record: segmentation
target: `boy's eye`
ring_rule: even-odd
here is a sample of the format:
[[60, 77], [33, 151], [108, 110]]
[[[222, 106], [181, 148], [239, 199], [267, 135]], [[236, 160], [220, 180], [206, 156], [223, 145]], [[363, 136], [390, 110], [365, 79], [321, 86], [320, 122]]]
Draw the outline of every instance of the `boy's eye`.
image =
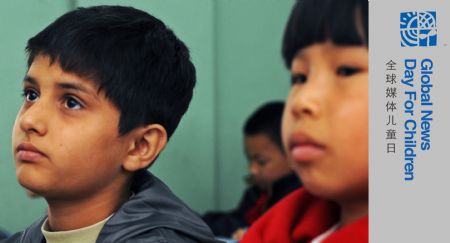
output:
[[306, 82], [307, 78], [307, 76], [303, 74], [293, 74], [291, 77], [291, 85], [300, 84], [302, 84]]
[[256, 159], [256, 163], [261, 166], [263, 166], [267, 164], [267, 160], [261, 159]]
[[341, 66], [343, 67], [339, 67], [336, 72], [338, 76], [350, 76], [359, 72], [360, 70], [360, 68], [351, 67], [347, 66]]
[[81, 109], [82, 107], [81, 103], [75, 99], [71, 97], [67, 97], [65, 100], [65, 104], [64, 104], [66, 108], [70, 109], [77, 110]]
[[24, 97], [27, 102], [33, 102], [37, 101], [38, 97], [39, 99], [39, 94], [35, 91], [31, 89], [25, 89], [23, 92], [22, 96]]

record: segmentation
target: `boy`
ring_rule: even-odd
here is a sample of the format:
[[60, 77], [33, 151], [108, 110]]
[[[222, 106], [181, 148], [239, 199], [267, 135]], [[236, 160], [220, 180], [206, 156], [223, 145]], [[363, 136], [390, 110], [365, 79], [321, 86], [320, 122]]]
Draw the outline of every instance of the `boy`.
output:
[[28, 71], [24, 79], [23, 97], [25, 101], [17, 116], [13, 131], [13, 150], [16, 167], [16, 175], [20, 184], [32, 192], [44, 197], [48, 204], [48, 215], [40, 219], [24, 231], [13, 236], [6, 242], [215, 242], [209, 228], [158, 179], [146, 170], [155, 160], [166, 144], [189, 105], [195, 82], [195, 69], [190, 60], [188, 49], [161, 21], [142, 11], [130, 7], [112, 6], [85, 7], [65, 14], [27, 42]]
[[212, 212], [205, 215], [204, 219], [216, 235], [229, 237], [236, 232], [234, 239], [239, 240], [241, 237], [237, 230], [250, 225], [258, 218], [269, 208], [286, 195], [300, 186], [300, 181], [294, 173], [288, 162], [282, 145], [280, 127], [284, 106], [284, 102], [269, 102], [260, 107], [248, 118], [243, 127], [245, 151], [248, 161], [250, 175], [248, 179], [250, 186], [244, 193], [238, 207], [230, 212]]
[[292, 12], [286, 28], [283, 43], [283, 57], [292, 74], [292, 87], [288, 97], [283, 117], [282, 132], [284, 145], [296, 172], [302, 179], [305, 188], [293, 192], [275, 206], [255, 223], [246, 234], [242, 242], [322, 242], [326, 243], [339, 242], [368, 242], [368, 50], [367, 46], [368, 34], [367, 28], [368, 4], [367, 0], [348, 0], [344, 1], [322, 0], [304, 0], [297, 2]]

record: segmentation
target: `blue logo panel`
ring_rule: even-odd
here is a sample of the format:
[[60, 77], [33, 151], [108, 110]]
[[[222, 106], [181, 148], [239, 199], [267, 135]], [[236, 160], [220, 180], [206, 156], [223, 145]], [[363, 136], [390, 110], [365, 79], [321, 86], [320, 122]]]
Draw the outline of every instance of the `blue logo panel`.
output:
[[436, 15], [436, 11], [423, 11], [421, 12], [404, 12], [400, 13], [400, 29], [401, 45], [402, 47], [429, 46], [437, 46], [437, 34]]

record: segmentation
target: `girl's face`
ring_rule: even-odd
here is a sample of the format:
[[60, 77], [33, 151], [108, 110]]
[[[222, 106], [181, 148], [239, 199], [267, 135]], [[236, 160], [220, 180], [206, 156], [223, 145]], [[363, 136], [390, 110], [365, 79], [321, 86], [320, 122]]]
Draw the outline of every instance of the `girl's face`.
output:
[[286, 150], [296, 172], [300, 177], [308, 191], [318, 196], [336, 201], [353, 200], [357, 197], [367, 197], [368, 193], [368, 50], [366, 46], [338, 46], [327, 42], [312, 45], [301, 50], [294, 59], [291, 66], [292, 82], [292, 87], [288, 97], [284, 113], [282, 126], [283, 142]]

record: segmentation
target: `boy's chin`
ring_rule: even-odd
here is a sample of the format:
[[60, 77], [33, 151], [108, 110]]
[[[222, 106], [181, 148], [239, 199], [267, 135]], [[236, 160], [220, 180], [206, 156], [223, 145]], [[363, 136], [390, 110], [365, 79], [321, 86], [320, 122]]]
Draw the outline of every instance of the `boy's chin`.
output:
[[40, 195], [34, 192], [27, 189], [25, 189], [27, 196], [31, 198], [37, 198], [41, 197]]
[[25, 192], [24, 193], [30, 198], [38, 198], [42, 197], [43, 194], [45, 194], [45, 191], [36, 187], [25, 183], [21, 183], [19, 182], [23, 188]]
[[17, 179], [19, 183], [24, 189], [26, 194], [31, 198], [35, 198], [43, 196], [47, 194], [46, 186], [42, 184], [42, 181], [39, 181], [38, 178], [30, 177], [21, 174], [17, 174]]

